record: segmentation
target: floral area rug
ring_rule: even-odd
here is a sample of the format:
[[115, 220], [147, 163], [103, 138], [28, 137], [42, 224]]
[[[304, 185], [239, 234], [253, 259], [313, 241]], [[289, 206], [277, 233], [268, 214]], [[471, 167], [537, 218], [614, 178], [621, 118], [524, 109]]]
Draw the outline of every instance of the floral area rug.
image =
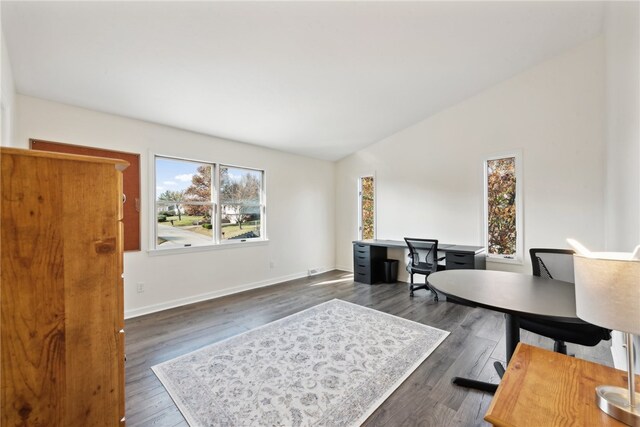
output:
[[434, 350], [448, 336], [448, 332], [340, 300], [335, 299], [158, 365], [152, 368], [191, 426], [359, 426]]

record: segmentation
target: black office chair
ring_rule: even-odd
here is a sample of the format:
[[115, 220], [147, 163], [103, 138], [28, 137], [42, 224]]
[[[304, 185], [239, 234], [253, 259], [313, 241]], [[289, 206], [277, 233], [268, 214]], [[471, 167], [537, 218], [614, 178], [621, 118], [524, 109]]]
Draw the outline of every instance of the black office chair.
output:
[[[554, 351], [559, 353], [566, 354], [566, 342], [587, 346], [595, 346], [601, 341], [611, 339], [610, 330], [586, 323], [568, 323], [555, 321], [539, 320], [520, 317], [520, 328], [550, 338], [554, 340]], [[554, 279], [574, 283], [573, 258], [574, 250], [530, 248], [533, 275], [540, 277]]]
[[[427, 281], [427, 277], [432, 273], [444, 269], [444, 266], [439, 266], [438, 261], [444, 260], [444, 257], [438, 259], [438, 240], [431, 239], [405, 238], [404, 239], [409, 249], [409, 261], [407, 265], [407, 270], [410, 274], [411, 279], [410, 290], [410, 296], [414, 296], [414, 290], [425, 289], [431, 291], [434, 296], [434, 300], [438, 302], [438, 296], [436, 292], [430, 288]], [[425, 275], [425, 285], [414, 286], [413, 274], [420, 274]]]

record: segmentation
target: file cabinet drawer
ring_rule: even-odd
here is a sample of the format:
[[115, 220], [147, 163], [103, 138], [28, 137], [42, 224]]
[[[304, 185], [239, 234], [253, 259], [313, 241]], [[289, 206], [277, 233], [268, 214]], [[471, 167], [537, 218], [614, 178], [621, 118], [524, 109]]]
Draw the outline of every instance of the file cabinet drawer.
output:
[[459, 262], [455, 261], [451, 261], [447, 260], [446, 265], [446, 270], [465, 269], [474, 269], [474, 262], [468, 263]]
[[355, 273], [354, 271], [354, 281], [357, 282], [368, 284], [372, 284], [372, 281], [370, 272], [360, 272], [356, 271]]
[[354, 255], [358, 256], [359, 255], [369, 257], [371, 252], [371, 246], [367, 245], [364, 245], [354, 244]]
[[365, 264], [369, 265], [371, 261], [371, 257], [369, 255], [365, 255], [359, 254], [354, 252], [354, 266], [356, 263]]
[[354, 272], [357, 271], [366, 272], [370, 271], [371, 267], [371, 265], [369, 261], [368, 260], [354, 259]]

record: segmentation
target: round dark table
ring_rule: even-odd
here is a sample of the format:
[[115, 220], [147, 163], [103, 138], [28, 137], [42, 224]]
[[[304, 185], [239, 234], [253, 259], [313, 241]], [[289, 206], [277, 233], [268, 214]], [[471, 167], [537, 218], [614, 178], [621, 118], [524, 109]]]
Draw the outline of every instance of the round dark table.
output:
[[[508, 364], [520, 338], [519, 317], [560, 321], [570, 323], [585, 323], [576, 316], [575, 301], [575, 288], [573, 283], [550, 279], [545, 279], [535, 276], [518, 273], [488, 270], [447, 270], [430, 274], [427, 279], [430, 287], [443, 294], [454, 298], [470, 305], [505, 313], [506, 355]], [[495, 391], [498, 385], [457, 377], [452, 381], [456, 384], [491, 392]], [[504, 372], [502, 365], [496, 361], [495, 366], [501, 377]]]

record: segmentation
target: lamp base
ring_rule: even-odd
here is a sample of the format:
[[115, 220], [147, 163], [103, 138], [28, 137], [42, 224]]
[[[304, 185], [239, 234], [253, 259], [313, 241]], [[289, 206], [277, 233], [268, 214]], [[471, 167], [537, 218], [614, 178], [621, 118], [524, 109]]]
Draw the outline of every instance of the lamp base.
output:
[[[617, 420], [621, 421], [630, 426], [640, 427], [640, 404], [636, 404], [634, 408], [629, 405], [629, 390], [624, 388], [612, 386], [598, 386], [596, 389], [596, 400], [597, 404], [601, 410]], [[635, 392], [636, 402], [640, 402], [640, 393]]]

